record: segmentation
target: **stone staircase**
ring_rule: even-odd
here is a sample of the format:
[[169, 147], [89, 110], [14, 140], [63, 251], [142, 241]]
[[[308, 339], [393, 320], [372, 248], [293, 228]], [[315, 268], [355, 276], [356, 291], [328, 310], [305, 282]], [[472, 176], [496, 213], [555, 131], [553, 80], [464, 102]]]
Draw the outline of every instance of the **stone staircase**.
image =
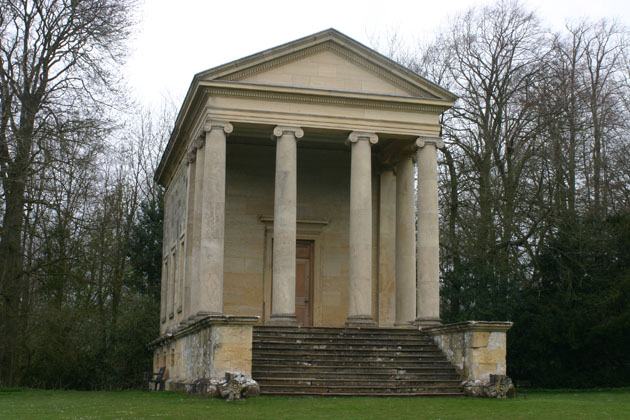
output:
[[389, 328], [336, 328], [255, 326], [253, 334], [253, 354], [252, 376], [259, 383], [262, 395], [373, 396], [463, 396], [459, 375], [430, 337], [416, 330]]

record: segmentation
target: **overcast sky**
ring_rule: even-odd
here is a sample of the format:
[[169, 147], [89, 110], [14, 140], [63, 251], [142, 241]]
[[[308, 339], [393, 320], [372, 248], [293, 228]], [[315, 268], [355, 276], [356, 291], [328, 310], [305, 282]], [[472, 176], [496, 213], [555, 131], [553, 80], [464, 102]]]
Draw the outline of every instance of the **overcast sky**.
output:
[[[166, 98], [180, 105], [195, 73], [332, 27], [369, 46], [375, 37], [384, 38], [395, 31], [409, 44], [418, 39], [431, 39], [432, 34], [447, 22], [449, 16], [463, 11], [474, 5], [490, 4], [494, 1], [477, 0], [271, 0], [145, 0], [139, 15], [139, 24], [132, 43], [132, 54], [125, 69], [132, 95], [145, 105], [159, 106]], [[626, 25], [630, 25], [630, 0], [528, 0], [523, 3], [537, 12], [547, 26], [560, 29], [567, 19], [592, 18], [613, 18]]]

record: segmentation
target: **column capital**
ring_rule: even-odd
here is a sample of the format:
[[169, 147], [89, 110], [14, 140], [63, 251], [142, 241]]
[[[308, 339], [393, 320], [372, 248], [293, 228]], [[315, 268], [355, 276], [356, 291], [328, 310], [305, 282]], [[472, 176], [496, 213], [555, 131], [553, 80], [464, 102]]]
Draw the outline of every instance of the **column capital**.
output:
[[187, 164], [191, 164], [195, 161], [196, 157], [196, 153], [194, 149], [190, 150], [189, 150], [186, 155], [186, 160]]
[[347, 143], [356, 143], [360, 140], [368, 140], [370, 144], [376, 144], [378, 141], [378, 137], [375, 133], [363, 132], [358, 132], [354, 131], [349, 134], [347, 141]]
[[186, 162], [189, 164], [195, 161], [197, 152], [198, 150], [203, 148], [205, 144], [205, 136], [199, 136], [194, 139], [191, 142], [185, 156]]
[[207, 117], [202, 130], [205, 133], [209, 132], [215, 129], [222, 129], [225, 134], [230, 134], [233, 130], [233, 125], [227, 121], [223, 121], [213, 120], [209, 117]]
[[444, 147], [444, 143], [440, 137], [424, 136], [422, 136], [417, 138], [415, 143], [418, 148], [423, 148], [425, 145], [430, 144], [434, 145], [436, 148], [440, 149]]
[[304, 136], [304, 132], [302, 128], [295, 126], [279, 126], [274, 127], [273, 132], [272, 139], [277, 139], [283, 135], [287, 132], [293, 133], [296, 139], [300, 139]]
[[190, 152], [194, 152], [198, 149], [200, 149], [204, 147], [205, 143], [205, 137], [201, 136], [199, 136], [192, 142], [192, 146]]

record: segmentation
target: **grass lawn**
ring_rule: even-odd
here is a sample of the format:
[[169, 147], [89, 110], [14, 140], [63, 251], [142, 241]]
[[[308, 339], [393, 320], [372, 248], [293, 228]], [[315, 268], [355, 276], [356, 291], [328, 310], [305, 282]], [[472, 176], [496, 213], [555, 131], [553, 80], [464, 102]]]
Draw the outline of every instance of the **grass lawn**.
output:
[[0, 420], [23, 419], [217, 419], [288, 419], [293, 420], [338, 419], [342, 420], [363, 419], [484, 419], [534, 419], [538, 420], [587, 419], [630, 419], [630, 388], [617, 389], [579, 391], [527, 391], [527, 398], [521, 397], [510, 400], [496, 400], [461, 398], [354, 398], [260, 397], [241, 402], [228, 402], [218, 399], [204, 399], [171, 392], [147, 393], [136, 391], [105, 392], [51, 391], [28, 390], [13, 392], [0, 392]]

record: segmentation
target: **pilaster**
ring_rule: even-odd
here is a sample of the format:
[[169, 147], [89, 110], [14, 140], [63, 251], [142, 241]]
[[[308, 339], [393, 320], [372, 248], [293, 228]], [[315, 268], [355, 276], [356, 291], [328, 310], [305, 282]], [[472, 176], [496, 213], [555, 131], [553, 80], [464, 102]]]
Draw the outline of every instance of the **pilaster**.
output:
[[188, 313], [188, 319], [194, 319], [200, 310], [201, 305], [200, 282], [200, 250], [201, 232], [204, 172], [205, 155], [203, 148], [205, 144], [205, 137], [197, 137], [193, 142], [190, 152], [190, 157], [194, 156], [195, 180], [193, 188], [193, 193], [194, 197], [193, 204], [192, 220], [187, 223], [190, 227], [189, 244], [191, 248], [190, 257], [190, 271], [187, 270], [190, 293], [190, 307]]

